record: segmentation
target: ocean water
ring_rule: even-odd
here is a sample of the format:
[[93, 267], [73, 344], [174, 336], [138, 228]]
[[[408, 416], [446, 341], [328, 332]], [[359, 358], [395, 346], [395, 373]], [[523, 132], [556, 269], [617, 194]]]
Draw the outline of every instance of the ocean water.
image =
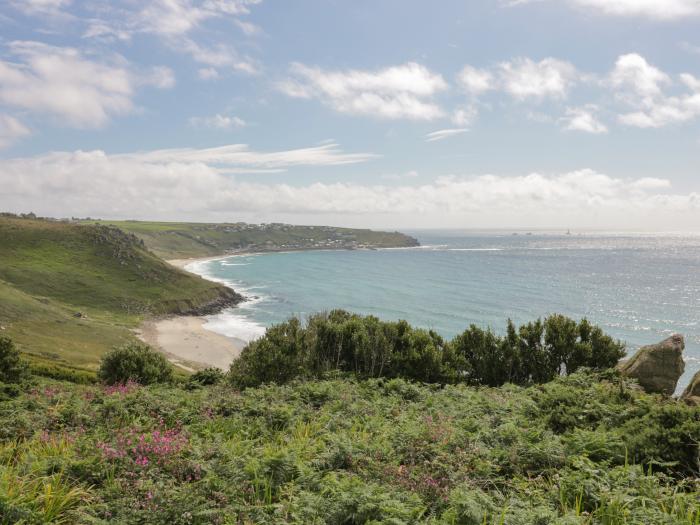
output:
[[629, 352], [678, 332], [686, 337], [686, 371], [679, 384], [681, 390], [700, 366], [700, 235], [672, 234], [584, 233], [580, 234], [489, 232], [411, 232], [422, 244], [416, 248], [357, 251], [315, 251], [245, 255], [189, 264], [188, 270], [225, 283], [250, 299], [238, 307], [208, 318], [205, 328], [249, 341], [263, 334], [266, 327], [291, 317], [337, 308], [374, 315], [386, 320], [404, 319], [417, 326], [433, 329], [449, 339], [473, 323], [502, 333], [509, 317], [519, 324], [557, 312], [576, 318], [586, 317], [628, 344]]

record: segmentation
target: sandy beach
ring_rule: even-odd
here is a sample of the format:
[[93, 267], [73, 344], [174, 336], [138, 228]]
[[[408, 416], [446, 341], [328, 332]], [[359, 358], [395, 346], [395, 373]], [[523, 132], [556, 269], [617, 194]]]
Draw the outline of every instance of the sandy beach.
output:
[[[232, 361], [237, 358], [246, 344], [244, 340], [225, 336], [204, 328], [206, 318], [198, 316], [181, 316], [155, 320], [147, 320], [136, 333], [143, 341], [165, 353], [174, 364], [191, 371], [209, 366], [217, 367], [223, 370], [227, 370]], [[168, 260], [168, 263], [181, 269], [185, 269], [186, 265], [194, 262], [221, 259], [231, 255]]]
[[230, 364], [240, 353], [246, 343], [241, 340], [227, 337], [203, 328], [206, 321], [203, 317], [189, 316], [183, 316], [145, 322], [137, 333], [143, 341], [164, 352], [172, 362], [186, 369], [196, 369], [212, 365], [227, 371]]

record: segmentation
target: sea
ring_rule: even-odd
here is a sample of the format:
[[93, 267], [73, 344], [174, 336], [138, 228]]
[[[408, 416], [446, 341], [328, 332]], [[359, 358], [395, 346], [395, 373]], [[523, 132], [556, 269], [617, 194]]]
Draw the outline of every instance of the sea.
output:
[[416, 326], [432, 329], [449, 339], [473, 324], [502, 333], [509, 318], [520, 324], [558, 312], [576, 319], [585, 317], [626, 343], [629, 354], [642, 345], [655, 343], [676, 332], [685, 335], [685, 373], [677, 385], [680, 392], [700, 366], [700, 234], [654, 234], [619, 232], [407, 231], [419, 240], [420, 247], [370, 250], [303, 251], [242, 255], [191, 263], [187, 270], [229, 285], [249, 299], [238, 307], [207, 317], [206, 329], [248, 341], [260, 337], [268, 326], [295, 316], [303, 318], [313, 313], [339, 308], [388, 320], [404, 319]]

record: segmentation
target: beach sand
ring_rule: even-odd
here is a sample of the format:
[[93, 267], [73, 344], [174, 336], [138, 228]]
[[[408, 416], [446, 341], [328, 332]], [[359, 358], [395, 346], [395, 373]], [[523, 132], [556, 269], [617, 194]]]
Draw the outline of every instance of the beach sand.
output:
[[[136, 333], [143, 341], [166, 354], [171, 362], [187, 370], [192, 371], [209, 366], [214, 366], [226, 371], [233, 360], [237, 358], [247, 343], [243, 340], [222, 335], [204, 328], [206, 318], [199, 316], [179, 316], [156, 320], [146, 320]], [[169, 264], [181, 269], [194, 262], [227, 258], [232, 254], [209, 257], [167, 260]]]
[[136, 333], [146, 343], [164, 352], [173, 363], [187, 370], [199, 369], [209, 366], [214, 366], [226, 371], [233, 360], [238, 357], [246, 343], [241, 340], [227, 337], [203, 328], [206, 321], [203, 317], [189, 316], [184, 316], [157, 320], [146, 321]]

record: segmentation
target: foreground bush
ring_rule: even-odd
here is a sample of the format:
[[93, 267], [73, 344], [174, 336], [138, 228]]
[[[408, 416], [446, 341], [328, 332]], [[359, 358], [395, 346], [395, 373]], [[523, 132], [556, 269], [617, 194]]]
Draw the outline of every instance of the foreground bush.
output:
[[172, 381], [173, 373], [172, 366], [162, 354], [151, 349], [147, 344], [132, 343], [115, 349], [105, 355], [100, 366], [99, 375], [100, 379], [108, 384], [121, 384], [132, 380], [143, 385]]
[[159, 525], [252, 524], [338, 524], [611, 525], [697, 525], [700, 521], [698, 449], [700, 410], [643, 393], [626, 380], [607, 373], [581, 371], [542, 385], [475, 388], [462, 384], [440, 387], [395, 379], [297, 381], [238, 391], [225, 383], [188, 390], [172, 385], [153, 387], [130, 383], [113, 387], [77, 385], [37, 378], [34, 388], [0, 404], [0, 523], [139, 524]]
[[18, 383], [27, 376], [28, 372], [27, 364], [23, 361], [18, 350], [10, 338], [2, 336], [0, 339], [0, 383]]
[[578, 323], [564, 316], [556, 315], [524, 325], [518, 329], [509, 321], [505, 337], [473, 325], [448, 343], [435, 332], [414, 328], [405, 321], [385, 322], [371, 316], [359, 316], [338, 309], [329, 313], [313, 315], [304, 326], [297, 318], [271, 327], [262, 338], [249, 344], [231, 367], [231, 380], [240, 387], [256, 386], [268, 382], [282, 383], [298, 377], [320, 377], [331, 371], [351, 372], [362, 378], [397, 377], [432, 383], [449, 383], [464, 382], [475, 385], [499, 386], [505, 383], [526, 384], [547, 382], [561, 375], [573, 373], [582, 367], [601, 370], [613, 367], [624, 354], [624, 346], [584, 319]]

